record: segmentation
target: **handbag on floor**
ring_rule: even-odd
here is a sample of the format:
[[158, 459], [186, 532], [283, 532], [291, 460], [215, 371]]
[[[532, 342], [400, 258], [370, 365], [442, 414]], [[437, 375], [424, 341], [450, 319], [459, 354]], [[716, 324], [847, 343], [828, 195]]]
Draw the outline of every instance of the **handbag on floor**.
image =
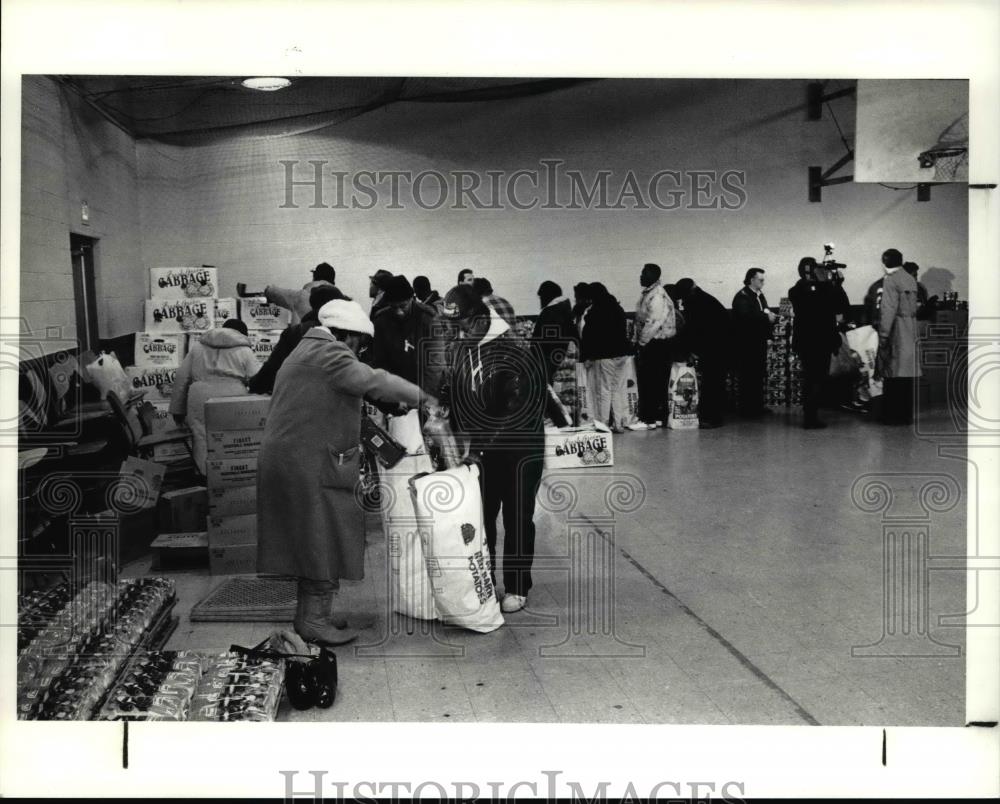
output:
[[699, 403], [699, 393], [696, 369], [686, 363], [673, 363], [671, 369], [668, 385], [668, 413], [666, 425], [668, 429], [699, 429], [698, 409]]
[[409, 487], [422, 538], [425, 558], [435, 604], [442, 620], [447, 623], [483, 633], [495, 630], [505, 624], [491, 576], [491, 562], [485, 539], [478, 466], [464, 464], [448, 470], [419, 475], [409, 480]]

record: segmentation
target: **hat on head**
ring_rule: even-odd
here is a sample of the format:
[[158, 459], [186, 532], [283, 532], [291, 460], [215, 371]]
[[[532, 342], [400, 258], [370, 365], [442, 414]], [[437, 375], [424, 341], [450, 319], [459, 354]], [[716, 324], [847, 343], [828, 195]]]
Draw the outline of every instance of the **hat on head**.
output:
[[389, 304], [406, 301], [413, 297], [414, 291], [406, 277], [402, 275], [398, 275], [390, 278], [387, 282], [384, 291], [383, 301]]
[[392, 278], [393, 274], [389, 271], [384, 269], [378, 269], [374, 274], [369, 276], [370, 280], [374, 282], [378, 287], [384, 288], [388, 280]]
[[318, 312], [318, 317], [321, 325], [330, 328], [374, 336], [374, 327], [368, 316], [357, 302], [338, 299], [326, 303]]
[[314, 281], [327, 281], [335, 285], [336, 276], [336, 272], [332, 265], [325, 262], [322, 262], [315, 267], [312, 272]]

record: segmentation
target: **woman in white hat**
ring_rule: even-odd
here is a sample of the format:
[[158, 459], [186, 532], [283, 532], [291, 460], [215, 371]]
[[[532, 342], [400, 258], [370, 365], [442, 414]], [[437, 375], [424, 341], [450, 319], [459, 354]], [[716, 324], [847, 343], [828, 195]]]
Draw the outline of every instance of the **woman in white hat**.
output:
[[361, 414], [363, 397], [415, 407], [437, 402], [405, 379], [362, 363], [356, 356], [373, 334], [372, 322], [356, 301], [332, 300], [318, 311], [320, 325], [308, 331], [277, 373], [258, 463], [258, 572], [298, 577], [298, 603], [294, 627], [305, 640], [334, 645], [346, 643], [358, 636], [343, 617], [332, 614], [333, 599], [341, 579], [362, 580], [365, 538], [364, 512], [356, 490], [359, 478]]

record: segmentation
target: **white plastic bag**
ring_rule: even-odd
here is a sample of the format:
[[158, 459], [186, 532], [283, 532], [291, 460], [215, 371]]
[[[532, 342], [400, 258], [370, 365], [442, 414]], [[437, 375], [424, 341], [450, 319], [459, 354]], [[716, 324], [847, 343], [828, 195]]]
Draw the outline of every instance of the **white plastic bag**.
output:
[[620, 427], [639, 423], [639, 398], [634, 356], [628, 356], [624, 368], [625, 397], [627, 406], [626, 410], [620, 413], [615, 411], [616, 424]]
[[491, 579], [491, 562], [485, 539], [478, 467], [463, 465], [447, 470], [414, 477], [409, 484], [417, 519], [420, 525], [425, 557], [435, 603], [442, 621], [482, 633], [493, 631], [504, 624], [496, 592]]
[[431, 472], [432, 468], [429, 455], [404, 456], [392, 469], [383, 467], [380, 473], [381, 507], [390, 567], [392, 604], [394, 611], [416, 619], [433, 620], [438, 617], [424, 555], [420, 527], [414, 511], [408, 482], [415, 474]]
[[697, 375], [695, 369], [685, 363], [673, 363], [668, 384], [668, 414], [666, 426], [670, 429], [699, 429], [698, 409], [699, 399]]
[[595, 407], [590, 379], [584, 362], [577, 362], [575, 366], [577, 393], [576, 397], [577, 409], [577, 424], [582, 425], [593, 420]]
[[91, 363], [86, 366], [87, 378], [98, 390], [102, 399], [106, 398], [109, 391], [114, 391], [123, 402], [129, 398], [131, 390], [130, 382], [116, 355], [112, 353], [102, 353]]
[[426, 452], [419, 418], [419, 413], [418, 409], [413, 409], [403, 416], [388, 416], [388, 431], [390, 435], [394, 439], [406, 449], [408, 455], [416, 455]]
[[850, 349], [858, 354], [861, 360], [861, 373], [867, 385], [867, 394], [869, 399], [881, 396], [883, 391], [883, 384], [881, 380], [873, 380], [874, 369], [879, 343], [878, 333], [872, 326], [866, 325], [845, 332], [845, 338]]

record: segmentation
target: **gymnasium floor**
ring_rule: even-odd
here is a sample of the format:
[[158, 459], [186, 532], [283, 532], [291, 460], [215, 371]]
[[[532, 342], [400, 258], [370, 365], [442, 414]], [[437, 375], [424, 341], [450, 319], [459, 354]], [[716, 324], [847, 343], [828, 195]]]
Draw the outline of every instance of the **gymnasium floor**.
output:
[[[539, 498], [535, 582], [526, 611], [508, 616], [506, 626], [486, 636], [386, 615], [385, 541], [376, 523], [370, 528], [367, 579], [341, 590], [344, 608], [377, 610], [380, 620], [356, 644], [338, 649], [341, 685], [333, 709], [296, 712], [285, 702], [278, 719], [360, 721], [479, 721], [956, 726], [964, 724], [964, 629], [940, 624], [939, 617], [966, 611], [964, 574], [937, 557], [965, 555], [965, 465], [961, 448], [941, 458], [935, 438], [917, 438], [909, 428], [884, 428], [846, 413], [829, 413], [826, 431], [801, 431], [797, 414], [779, 413], [758, 422], [733, 422], [716, 431], [653, 431], [615, 436], [615, 474], [590, 469], [547, 475]], [[852, 499], [852, 486], [860, 476], [878, 473], [894, 496], [887, 516], [921, 515], [929, 494], [920, 488], [931, 475], [950, 475], [962, 497], [950, 510], [929, 514], [929, 632], [919, 622], [883, 618], [883, 513], [863, 510]], [[221, 649], [262, 640], [275, 625], [190, 623], [187, 611], [222, 579], [203, 573], [176, 573], [181, 621], [167, 648]], [[909, 628], [909, 636], [894, 647], [880, 637], [891, 629]], [[872, 486], [857, 502], [879, 509], [879, 486]], [[948, 429], [943, 418], [923, 421], [922, 431]], [[875, 656], [852, 656], [852, 646], [874, 645]], [[147, 571], [149, 563], [131, 565], [129, 575]], [[937, 654], [907, 659], [901, 653]]]

